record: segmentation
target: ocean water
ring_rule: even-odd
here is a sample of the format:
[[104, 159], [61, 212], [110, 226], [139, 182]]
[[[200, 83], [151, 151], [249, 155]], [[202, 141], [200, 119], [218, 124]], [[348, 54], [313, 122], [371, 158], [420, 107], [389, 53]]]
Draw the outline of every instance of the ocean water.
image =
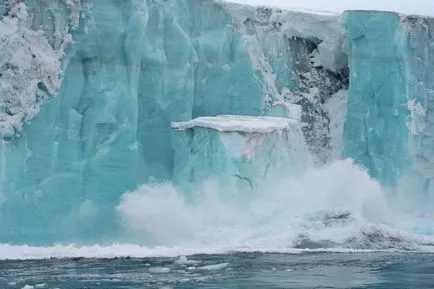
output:
[[434, 254], [403, 252], [366, 252], [338, 253], [324, 252], [322, 253], [278, 254], [260, 253], [239, 253], [219, 255], [196, 255], [188, 257], [174, 258], [110, 259], [59, 259], [16, 261], [0, 261], [0, 288], [66, 288], [70, 289], [87, 288], [101, 288], [105, 289], [118, 288], [166, 288], [190, 289], [195, 288], [262, 288], [266, 289], [289, 288], [370, 288], [383, 289], [418, 288], [434, 288]]

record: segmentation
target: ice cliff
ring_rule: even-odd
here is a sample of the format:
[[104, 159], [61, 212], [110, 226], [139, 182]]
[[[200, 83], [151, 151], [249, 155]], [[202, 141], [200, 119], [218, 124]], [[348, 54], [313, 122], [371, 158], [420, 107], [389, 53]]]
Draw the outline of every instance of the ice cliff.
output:
[[[291, 168], [301, 168], [291, 149], [297, 146], [306, 154], [308, 149], [315, 165], [321, 165], [341, 156], [351, 157], [385, 185], [392, 187], [407, 180], [428, 189], [431, 176], [430, 74], [431, 18], [407, 17], [385, 12], [348, 12], [343, 15], [298, 12], [267, 8], [257, 8], [211, 0], [0, 0], [0, 242], [111, 241], [117, 232], [116, 206], [122, 194], [144, 183], [184, 180], [194, 172], [207, 177], [211, 171], [235, 173], [244, 178], [254, 178], [251, 168], [267, 166], [270, 157]], [[258, 132], [238, 133], [214, 130], [202, 122], [209, 117], [228, 115], [257, 119], [262, 117], [290, 119], [297, 114], [290, 136], [286, 133], [261, 134], [254, 150], [257, 157], [246, 167], [236, 148], [258, 138]], [[211, 165], [198, 170], [195, 160], [217, 157], [215, 149], [229, 148], [219, 156], [231, 156], [220, 171]], [[178, 123], [180, 131], [172, 131], [171, 122]], [[273, 155], [276, 144], [282, 148], [282, 153]]]
[[345, 125], [345, 155], [351, 157], [358, 163], [369, 169], [371, 175], [380, 180], [384, 186], [395, 188], [415, 199], [425, 198], [433, 192], [432, 179], [434, 175], [433, 148], [433, 124], [434, 76], [432, 70], [434, 66], [433, 58], [434, 48], [433, 43], [434, 20], [428, 17], [406, 16], [384, 12], [349, 11], [344, 14], [343, 22], [347, 32], [349, 58], [350, 80], [348, 115]]
[[330, 119], [328, 111], [320, 105], [337, 92], [347, 88], [346, 58], [343, 53], [343, 32], [338, 15], [321, 15], [243, 6], [214, 1], [183, 0], [73, 1], [60, 0], [40, 1], [11, 1], [1, 0], [0, 34], [2, 51], [0, 87], [1, 179], [0, 241], [24, 241], [43, 242], [69, 240], [84, 241], [103, 240], [116, 232], [115, 206], [122, 194], [142, 183], [171, 180], [174, 166], [174, 155], [170, 122], [175, 121], [188, 121], [196, 117], [228, 114], [258, 116], [285, 112], [290, 105], [297, 104], [302, 107], [302, 128], [310, 149], [317, 156], [317, 162], [324, 162], [331, 157], [327, 146], [331, 146], [328, 130]]

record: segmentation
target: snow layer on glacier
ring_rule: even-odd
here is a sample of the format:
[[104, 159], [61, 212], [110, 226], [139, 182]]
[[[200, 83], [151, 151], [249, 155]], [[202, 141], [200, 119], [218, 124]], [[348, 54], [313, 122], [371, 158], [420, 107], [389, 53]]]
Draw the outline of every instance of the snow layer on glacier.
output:
[[[299, 123], [288, 118], [270, 117], [228, 116], [204, 117], [181, 123], [173, 123], [174, 133], [174, 147], [175, 155], [174, 178], [180, 184], [196, 183], [212, 179], [219, 179], [219, 184], [233, 188], [238, 186], [255, 188], [263, 181], [281, 177], [283, 175], [288, 176], [303, 172], [307, 168], [312, 165], [310, 155]], [[238, 185], [232, 185], [235, 181]]]
[[403, 0], [387, 0], [377, 1], [355, 0], [350, 1], [340, 0], [334, 0], [325, 2], [318, 0], [306, 0], [301, 2], [297, 0], [230, 0], [228, 1], [250, 5], [265, 5], [275, 7], [279, 7], [283, 9], [302, 11], [313, 13], [329, 14], [332, 13], [341, 13], [347, 10], [365, 10], [388, 11], [403, 13], [407, 14], [428, 15], [434, 16], [434, 3], [423, 0], [417, 0], [410, 2]]
[[191, 129], [195, 127], [199, 127], [212, 129], [222, 132], [267, 133], [287, 129], [291, 120], [287, 118], [271, 117], [265, 117], [267, 116], [259, 117], [239, 116], [233, 115], [222, 115], [224, 116], [208, 117], [200, 117], [187, 122], [172, 122], [172, 128], [176, 130], [182, 130]]

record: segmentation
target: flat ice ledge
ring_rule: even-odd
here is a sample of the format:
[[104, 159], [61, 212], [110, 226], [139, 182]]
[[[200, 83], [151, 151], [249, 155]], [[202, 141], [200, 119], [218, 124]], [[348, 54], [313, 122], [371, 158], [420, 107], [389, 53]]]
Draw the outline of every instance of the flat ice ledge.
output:
[[217, 130], [220, 132], [233, 132], [256, 133], [269, 133], [288, 129], [293, 125], [297, 123], [294, 120], [280, 117], [262, 116], [256, 116], [258, 117], [250, 116], [226, 115], [220, 115], [222, 116], [208, 117], [201, 117], [185, 122], [172, 122], [172, 128], [176, 130], [185, 130], [199, 127]]

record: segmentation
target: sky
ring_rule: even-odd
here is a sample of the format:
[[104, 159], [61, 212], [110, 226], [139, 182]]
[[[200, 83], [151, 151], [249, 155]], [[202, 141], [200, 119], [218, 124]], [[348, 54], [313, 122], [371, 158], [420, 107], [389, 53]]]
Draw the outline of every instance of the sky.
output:
[[408, 14], [417, 14], [434, 16], [434, 0], [228, 0], [231, 2], [242, 3], [254, 5], [263, 5], [280, 7], [285, 8], [302, 8], [314, 10], [319, 10], [335, 12], [341, 12], [345, 10], [380, 10], [393, 11]]

